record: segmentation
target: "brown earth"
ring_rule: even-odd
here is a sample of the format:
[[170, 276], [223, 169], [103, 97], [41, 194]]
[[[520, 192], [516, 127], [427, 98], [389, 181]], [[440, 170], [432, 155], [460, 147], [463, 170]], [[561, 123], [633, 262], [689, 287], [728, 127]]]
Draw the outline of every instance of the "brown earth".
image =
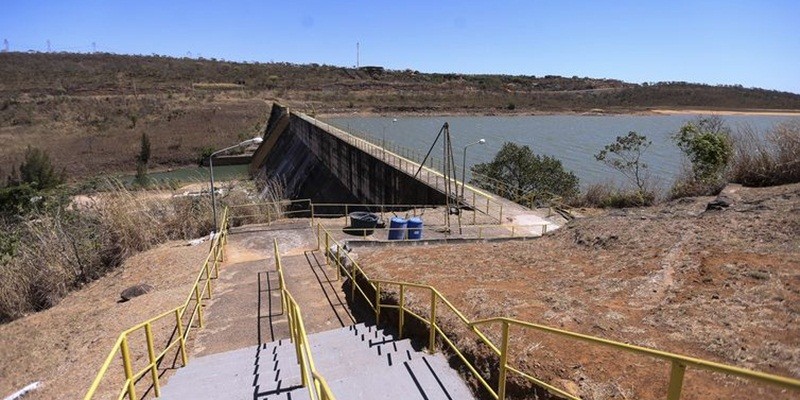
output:
[[[554, 233], [535, 241], [426, 246], [382, 249], [357, 249], [360, 262], [370, 276], [434, 285], [471, 319], [506, 316], [591, 335], [800, 379], [800, 184], [762, 189], [729, 187], [728, 193], [737, 200], [731, 208], [721, 211], [704, 211], [711, 198], [684, 199], [651, 208], [612, 211], [576, 220]], [[669, 377], [669, 365], [653, 359], [594, 348], [583, 343], [560, 340], [546, 334], [512, 329], [512, 365], [587, 399], [620, 398], [664, 398]], [[683, 399], [734, 398], [791, 398], [797, 394], [691, 369], [687, 371]], [[498, 362], [476, 346], [473, 337], [455, 324], [452, 315], [443, 319], [456, 337], [477, 358], [482, 370]], [[510, 390], [520, 398], [529, 398], [531, 391], [515, 377]], [[420, 293], [415, 299], [420, 310], [426, 310], [427, 297]], [[498, 338], [498, 331], [491, 329], [493, 338]]]

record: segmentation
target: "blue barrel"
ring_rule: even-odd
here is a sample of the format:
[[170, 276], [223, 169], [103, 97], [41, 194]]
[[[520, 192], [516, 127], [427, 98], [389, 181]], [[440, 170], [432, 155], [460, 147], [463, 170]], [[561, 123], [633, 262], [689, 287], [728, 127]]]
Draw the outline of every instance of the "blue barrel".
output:
[[393, 217], [390, 221], [390, 228], [388, 236], [388, 240], [404, 240], [405, 236], [408, 220], [398, 217]]
[[414, 217], [409, 219], [407, 223], [408, 231], [408, 240], [417, 240], [422, 239], [422, 234], [423, 222], [420, 217]]

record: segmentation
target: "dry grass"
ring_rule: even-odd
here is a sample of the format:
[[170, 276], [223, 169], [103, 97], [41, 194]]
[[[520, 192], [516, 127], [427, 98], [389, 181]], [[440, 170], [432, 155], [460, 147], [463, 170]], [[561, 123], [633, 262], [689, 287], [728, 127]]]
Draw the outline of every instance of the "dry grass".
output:
[[794, 119], [776, 125], [760, 139], [761, 135], [749, 126], [740, 130], [734, 141], [735, 150], [730, 173], [730, 181], [750, 186], [769, 186], [800, 182], [800, 119]]
[[[763, 189], [739, 188], [740, 199], [727, 211], [703, 212], [710, 198], [683, 200], [650, 208], [615, 210], [607, 215], [575, 220], [569, 225], [536, 241], [458, 245], [423, 246], [403, 249], [358, 249], [359, 262], [371, 277], [424, 283], [436, 286], [470, 319], [504, 315], [586, 334], [792, 377], [800, 375], [797, 317], [799, 300], [798, 249], [800, 221], [789, 216], [800, 200], [800, 188], [797, 184]], [[653, 399], [664, 398], [670, 366], [652, 359], [606, 350], [532, 331], [514, 330], [512, 365], [587, 399], [626, 398]], [[687, 374], [684, 399], [715, 398], [792, 398], [790, 393], [754, 383], [691, 370]], [[444, 312], [445, 329], [478, 364], [490, 380], [499, 360], [476, 343], [475, 336]], [[519, 379], [511, 378], [512, 398], [533, 398], [532, 386]], [[420, 295], [407, 300], [427, 316], [427, 297]], [[497, 339], [496, 326], [489, 335]]]
[[[120, 265], [130, 256], [169, 240], [198, 238], [212, 231], [210, 197], [183, 197], [157, 196], [146, 191], [133, 193], [118, 182], [110, 182], [111, 190], [97, 195], [95, 201], [83, 205], [40, 212], [12, 227], [18, 236], [20, 245], [15, 256], [0, 265], [0, 274], [6, 278], [0, 281], [0, 321], [5, 322], [33, 312], [52, 307], [70, 291], [81, 287]], [[235, 189], [218, 200], [220, 205], [251, 202], [249, 197]]]

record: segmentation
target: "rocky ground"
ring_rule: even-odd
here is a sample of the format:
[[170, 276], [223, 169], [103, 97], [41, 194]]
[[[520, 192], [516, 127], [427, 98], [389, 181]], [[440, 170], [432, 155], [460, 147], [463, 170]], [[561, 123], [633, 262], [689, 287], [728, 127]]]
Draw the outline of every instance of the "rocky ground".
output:
[[[363, 267], [370, 276], [433, 284], [472, 319], [507, 316], [563, 329], [796, 378], [800, 375], [800, 184], [760, 189], [731, 186], [724, 191], [730, 206], [717, 210], [706, 210], [713, 197], [683, 199], [651, 208], [614, 210], [576, 220], [560, 230], [535, 241], [357, 250]], [[588, 399], [617, 398], [664, 398], [669, 377], [669, 365], [649, 358], [612, 352], [540, 333], [512, 330], [511, 346], [515, 351], [512, 364], [561, 388]], [[682, 398], [790, 398], [797, 395], [738, 380], [689, 369]], [[472, 336], [445, 317], [455, 337], [476, 356], [485, 368], [498, 361], [477, 348]], [[511, 390], [524, 399], [532, 393], [515, 378]], [[428, 298], [421, 293], [408, 297], [421, 308]]]

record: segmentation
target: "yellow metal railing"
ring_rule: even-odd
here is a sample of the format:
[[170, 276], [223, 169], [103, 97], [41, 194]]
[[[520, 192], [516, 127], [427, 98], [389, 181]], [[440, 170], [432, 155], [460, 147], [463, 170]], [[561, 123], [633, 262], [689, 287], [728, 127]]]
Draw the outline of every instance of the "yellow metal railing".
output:
[[[204, 300], [212, 298], [211, 281], [219, 276], [219, 264], [224, 260], [224, 246], [227, 242], [227, 208], [223, 214], [220, 233], [212, 239], [211, 248], [196, 278], [184, 303], [155, 317], [151, 318], [122, 332], [109, 353], [84, 398], [86, 400], [93, 399], [107, 374], [112, 363], [121, 357], [124, 380], [116, 399], [138, 400], [136, 383], [149, 374], [150, 380], [148, 388], [152, 387], [154, 397], [160, 397], [159, 366], [166, 355], [177, 347], [180, 355], [182, 365], [186, 365], [188, 361], [186, 349], [186, 342], [193, 327], [204, 327], [203, 312]], [[134, 362], [141, 353], [132, 354], [131, 342], [136, 334], [140, 334], [143, 330], [145, 338], [146, 356], [147, 364], [139, 370], [134, 370]], [[172, 334], [164, 348], [157, 353], [153, 330], [154, 325], [162, 323], [174, 323]]]
[[[326, 264], [333, 258], [338, 280], [343, 272], [351, 282], [351, 299], [358, 292], [375, 313], [376, 321], [379, 322], [382, 309], [396, 309], [398, 314], [398, 333], [402, 337], [407, 316], [417, 319], [429, 327], [428, 352], [434, 352], [437, 338], [448, 346], [493, 398], [501, 400], [505, 399], [508, 373], [512, 372], [556, 395], [576, 400], [580, 398], [539, 379], [511, 365], [509, 360], [514, 358], [509, 346], [511, 326], [557, 335], [558, 337], [582, 341], [594, 345], [608, 347], [619, 351], [652, 357], [671, 362], [667, 400], [676, 400], [680, 398], [686, 369], [690, 367], [782, 387], [800, 394], [800, 380], [745, 369], [690, 357], [609, 340], [508, 318], [500, 317], [471, 321], [433, 286], [421, 284], [369, 278], [355, 260], [346, 252], [338, 250], [343, 247], [321, 223], [317, 230], [318, 251], [324, 243]], [[440, 304], [453, 313], [466, 329], [471, 332], [499, 358], [498, 380], [495, 387], [482, 376], [443, 329], [436, 317], [442, 314], [438, 309]], [[406, 303], [408, 289], [426, 290], [430, 296], [427, 317], [409, 307]], [[388, 286], [396, 286], [399, 290], [399, 304], [381, 304], [382, 291]], [[487, 324], [501, 324], [501, 338], [499, 344], [493, 342], [479, 327]]]
[[[314, 203], [310, 199], [291, 200], [230, 206], [229, 218], [232, 224], [236, 221], [245, 221], [249, 223], [265, 223], [270, 224], [286, 218], [310, 218], [311, 227], [315, 226], [315, 221], [345, 217], [355, 210], [366, 210], [380, 216], [381, 220], [385, 221], [397, 211], [406, 211], [408, 215], [414, 216], [423, 215], [425, 209], [440, 207], [435, 205], [389, 204]], [[548, 230], [548, 223], [530, 224], [522, 224], [480, 223], [477, 219], [477, 211], [473, 208], [471, 218], [467, 215], [459, 229], [459, 237], [477, 239], [506, 237], [511, 238], [538, 236], [544, 235]], [[393, 228], [389, 227], [361, 228], [346, 227], [347, 233], [365, 238], [376, 232], [383, 232], [383, 236], [388, 237], [390, 231], [407, 231], [419, 230], [430, 233], [421, 237], [426, 238], [436, 237], [445, 231], [445, 226], [427, 224], [420, 228]], [[417, 240], [408, 238], [406, 233], [400, 241]]]
[[302, 384], [309, 390], [310, 399], [315, 400], [336, 400], [325, 380], [316, 370], [308, 341], [308, 336], [304, 324], [300, 308], [288, 289], [286, 288], [278, 245], [277, 239], [274, 239], [274, 253], [276, 269], [278, 273], [282, 308], [286, 311], [290, 330], [290, 338], [295, 347], [297, 361], [300, 367]]

